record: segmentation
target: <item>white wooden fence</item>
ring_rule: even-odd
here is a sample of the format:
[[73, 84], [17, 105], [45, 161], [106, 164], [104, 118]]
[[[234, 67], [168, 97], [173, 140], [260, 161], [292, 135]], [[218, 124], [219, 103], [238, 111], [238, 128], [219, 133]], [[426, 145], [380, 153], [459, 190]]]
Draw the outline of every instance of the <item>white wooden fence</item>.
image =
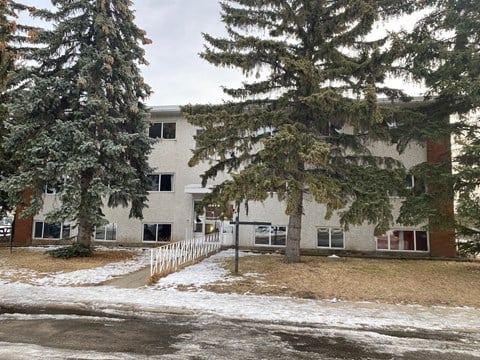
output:
[[151, 249], [151, 275], [161, 274], [165, 274], [176, 271], [180, 265], [190, 262], [219, 250], [221, 246], [220, 238], [217, 232], [213, 234], [187, 240], [171, 243], [166, 245]]

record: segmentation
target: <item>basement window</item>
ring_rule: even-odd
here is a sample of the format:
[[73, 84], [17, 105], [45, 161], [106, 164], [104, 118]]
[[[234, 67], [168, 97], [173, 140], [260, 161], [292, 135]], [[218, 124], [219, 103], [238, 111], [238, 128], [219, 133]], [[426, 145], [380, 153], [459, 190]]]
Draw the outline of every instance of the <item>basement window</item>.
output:
[[429, 251], [429, 240], [427, 231], [411, 230], [392, 230], [387, 232], [387, 233], [376, 237], [377, 246], [377, 250], [396, 251]]
[[117, 224], [113, 223], [110, 223], [103, 226], [99, 226], [95, 227], [95, 240], [100, 241], [116, 241], [117, 233]]
[[285, 246], [286, 244], [287, 230], [287, 226], [255, 226], [255, 235], [254, 237], [255, 245], [264, 246]]
[[41, 239], [64, 239], [70, 237], [70, 224], [53, 223], [49, 223], [41, 221], [35, 221], [34, 226], [34, 238]]
[[344, 233], [341, 228], [329, 227], [321, 227], [317, 229], [317, 246], [324, 248], [331, 248], [344, 249]]

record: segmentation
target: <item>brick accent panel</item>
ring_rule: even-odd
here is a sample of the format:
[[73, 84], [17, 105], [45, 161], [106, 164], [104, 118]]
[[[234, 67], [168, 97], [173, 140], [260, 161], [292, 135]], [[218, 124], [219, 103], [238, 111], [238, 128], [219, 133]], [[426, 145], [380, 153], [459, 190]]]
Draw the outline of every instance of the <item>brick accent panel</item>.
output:
[[442, 231], [440, 232], [430, 232], [430, 255], [433, 257], [449, 257], [449, 258], [457, 256], [456, 251], [455, 236], [455, 232]]
[[[24, 246], [31, 245], [32, 243], [33, 217], [21, 218], [19, 215], [26, 206], [27, 205], [18, 205], [15, 212], [15, 217], [13, 237], [13, 244], [19, 246]], [[30, 203], [30, 198], [32, 193], [31, 190], [26, 190], [24, 193], [24, 199], [26, 204]]]
[[[455, 234], [453, 230], [435, 231], [431, 231], [429, 235], [430, 243], [430, 255], [433, 257], [456, 257]], [[451, 164], [451, 154], [450, 139], [446, 138], [440, 142], [435, 142], [431, 140], [427, 140], [427, 161], [434, 164], [445, 163]], [[437, 199], [437, 209], [441, 211], [447, 218], [451, 219], [453, 225], [454, 211], [453, 197], [449, 195], [450, 191], [445, 191], [443, 196]]]

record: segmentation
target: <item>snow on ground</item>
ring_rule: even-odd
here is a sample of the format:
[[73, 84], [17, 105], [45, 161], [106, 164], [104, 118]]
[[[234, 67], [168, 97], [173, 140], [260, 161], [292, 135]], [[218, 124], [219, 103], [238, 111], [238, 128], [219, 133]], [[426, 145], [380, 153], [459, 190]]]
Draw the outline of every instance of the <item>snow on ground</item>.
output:
[[[369, 303], [357, 303], [328, 300], [323, 301], [282, 297], [229, 294], [219, 294], [202, 290], [199, 286], [217, 281], [236, 281], [219, 264], [226, 258], [233, 258], [233, 250], [226, 250], [210, 257], [204, 261], [161, 279], [157, 284], [133, 289], [126, 289], [109, 286], [78, 286], [79, 283], [90, 284], [97, 284], [116, 276], [134, 271], [146, 265], [149, 259], [149, 251], [141, 252], [136, 260], [125, 261], [95, 269], [50, 275], [37, 279], [34, 284], [0, 282], [0, 305], [15, 306], [30, 306], [43, 307], [48, 306], [69, 307], [76, 306], [81, 308], [113, 312], [133, 312], [147, 316], [164, 311], [204, 314], [214, 314], [228, 318], [312, 326], [317, 327], [332, 327], [350, 329], [398, 328], [416, 330], [438, 330], [470, 332], [480, 335], [480, 308], [459, 308], [412, 306]], [[180, 285], [187, 285], [191, 291], [181, 291], [176, 288]]]
[[[14, 277], [24, 278], [28, 276], [28, 282], [33, 285], [44, 286], [65, 286], [87, 284], [97, 284], [113, 278], [133, 272], [142, 268], [148, 265], [150, 260], [150, 252], [144, 249], [124, 248], [118, 251], [126, 250], [139, 253], [136, 256], [129, 260], [108, 264], [102, 267], [81, 270], [69, 272], [60, 272], [49, 274], [38, 274], [30, 270], [24, 269], [0, 270], [0, 274], [4, 275], [5, 278], [16, 278]], [[8, 283], [0, 278], [0, 285]], [[37, 250], [45, 251], [45, 248], [31, 248]]]

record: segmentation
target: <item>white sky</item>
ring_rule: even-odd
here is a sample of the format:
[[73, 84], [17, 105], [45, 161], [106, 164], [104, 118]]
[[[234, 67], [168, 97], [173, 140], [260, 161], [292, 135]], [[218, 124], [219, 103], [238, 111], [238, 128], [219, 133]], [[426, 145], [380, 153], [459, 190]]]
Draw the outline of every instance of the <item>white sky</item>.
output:
[[[147, 36], [154, 42], [150, 45], [145, 46], [146, 57], [150, 64], [142, 69], [145, 80], [152, 88], [154, 92], [147, 101], [148, 105], [156, 106], [163, 105], [184, 105], [190, 103], [218, 103], [229, 98], [222, 92], [222, 87], [238, 87], [245, 79], [239, 70], [216, 67], [199, 57], [199, 53], [203, 48], [204, 41], [201, 35], [202, 32], [217, 36], [225, 35], [224, 25], [221, 21], [219, 0], [133, 0], [136, 14], [136, 25], [147, 31]], [[23, 3], [40, 8], [51, 7], [51, 0], [22, 0]], [[414, 85], [409, 85], [408, 90], [413, 95], [419, 95], [422, 89]], [[388, 84], [395, 87], [404, 86], [401, 79], [391, 79]], [[412, 22], [397, 18], [393, 27], [404, 26]]]
[[[243, 78], [240, 71], [215, 67], [199, 57], [204, 43], [201, 32], [217, 36], [225, 34], [224, 26], [220, 18], [220, 6], [218, 0], [133, 0], [136, 19], [136, 24], [147, 32], [147, 36], [154, 42], [150, 45], [145, 46], [146, 57], [150, 65], [142, 69], [145, 80], [152, 88], [154, 92], [147, 101], [147, 105], [182, 105], [190, 103], [218, 103], [226, 98], [222, 91], [222, 86], [239, 86]], [[22, 0], [24, 4], [32, 5], [38, 8], [44, 8], [52, 6], [49, 0]]]
[[146, 47], [147, 59], [151, 64], [143, 71], [146, 80], [153, 89], [154, 93], [149, 101], [149, 105], [181, 105], [189, 103], [217, 103], [225, 98], [221, 89], [224, 85], [237, 85], [241, 83], [242, 77], [241, 73], [236, 70], [215, 67], [199, 57], [198, 53], [202, 51], [204, 42], [201, 32], [217, 36], [225, 33], [223, 24], [220, 18], [220, 8], [218, 0], [134, 0], [137, 18], [137, 25], [147, 31], [147, 35], [153, 40], [152, 44]]

